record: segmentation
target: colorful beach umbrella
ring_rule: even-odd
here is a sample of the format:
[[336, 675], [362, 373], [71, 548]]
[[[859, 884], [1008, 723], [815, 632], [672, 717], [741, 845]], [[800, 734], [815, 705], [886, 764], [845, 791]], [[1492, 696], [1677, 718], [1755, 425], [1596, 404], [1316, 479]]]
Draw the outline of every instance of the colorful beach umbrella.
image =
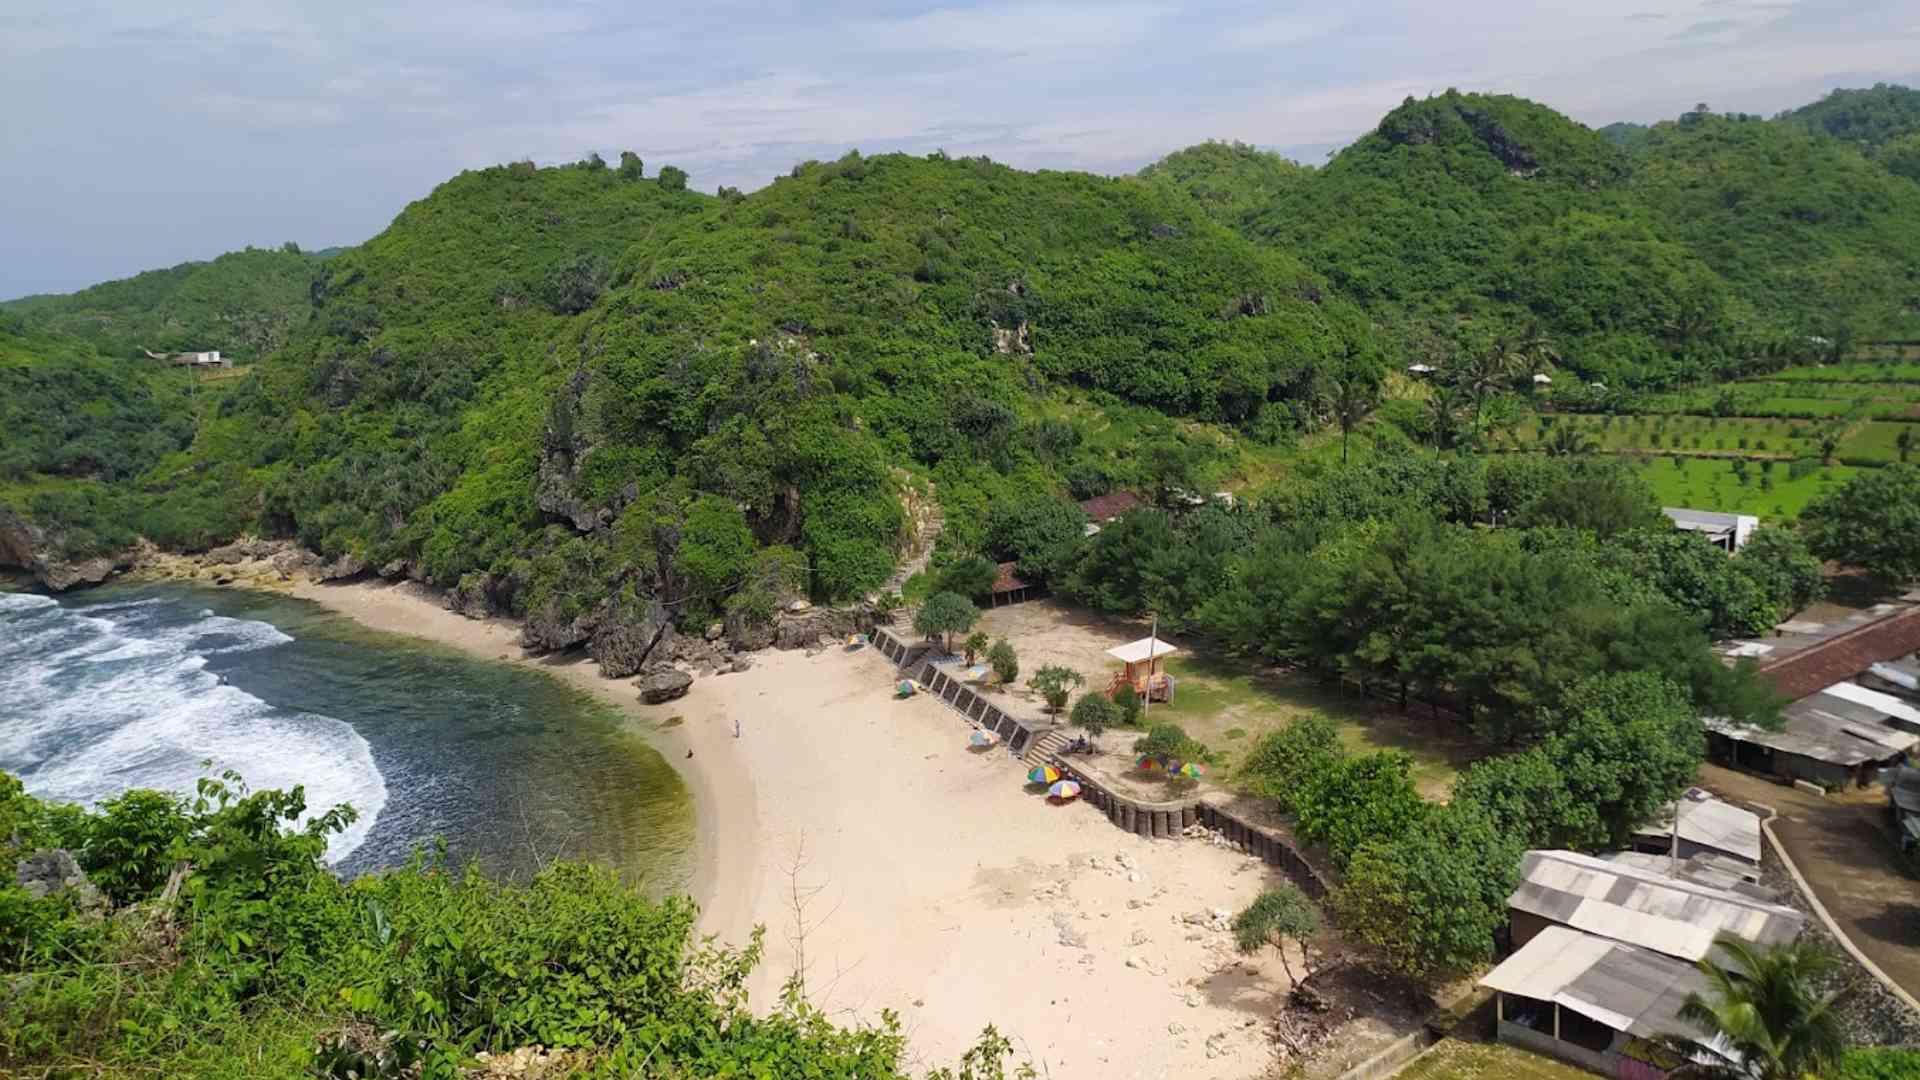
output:
[[1190, 779], [1200, 779], [1204, 774], [1204, 770], [1200, 765], [1189, 762], [1174, 767], [1170, 771], [1173, 776]]
[[897, 692], [898, 696], [903, 698], [912, 696], [915, 692], [915, 684], [910, 680], [901, 680], [897, 686]]
[[974, 729], [969, 737], [969, 745], [976, 748], [991, 747], [997, 742], [997, 738], [993, 733], [980, 729]]
[[1151, 771], [1157, 771], [1166, 767], [1160, 759], [1147, 755], [1141, 755], [1136, 760], [1136, 767], [1142, 770]]
[[1081, 785], [1071, 780], [1062, 780], [1050, 785], [1048, 792], [1049, 797], [1064, 800], [1068, 800], [1078, 797], [1081, 792]]
[[1062, 779], [1063, 774], [1057, 769], [1051, 766], [1037, 766], [1029, 772], [1028, 777], [1029, 782], [1051, 784]]

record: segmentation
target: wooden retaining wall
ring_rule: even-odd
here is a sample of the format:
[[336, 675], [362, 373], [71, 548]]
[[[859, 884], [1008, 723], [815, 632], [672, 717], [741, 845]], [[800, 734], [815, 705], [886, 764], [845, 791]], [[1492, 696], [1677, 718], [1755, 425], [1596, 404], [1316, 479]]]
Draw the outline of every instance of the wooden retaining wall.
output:
[[[1328, 885], [1283, 835], [1243, 820], [1227, 809], [1201, 798], [1183, 803], [1146, 803], [1115, 793], [1066, 758], [1052, 754], [1049, 763], [1082, 786], [1082, 800], [1102, 811], [1117, 828], [1148, 838], [1177, 838], [1195, 824], [1217, 831], [1242, 850], [1278, 868], [1314, 899], [1324, 896]], [[902, 666], [920, 662], [914, 677], [928, 692], [978, 726], [997, 734], [1016, 756], [1024, 753], [1045, 726], [1015, 718], [925, 657], [930, 645], [905, 642], [888, 628], [879, 626], [874, 632], [873, 645], [890, 660]]]
[[1327, 893], [1328, 885], [1285, 837], [1270, 829], [1244, 820], [1230, 811], [1203, 798], [1183, 803], [1147, 803], [1112, 791], [1068, 759], [1055, 754], [1051, 764], [1082, 786], [1081, 799], [1106, 815], [1111, 822], [1124, 831], [1151, 838], [1181, 837], [1185, 829], [1197, 824], [1221, 833], [1235, 846], [1281, 870], [1308, 895], [1318, 900]]

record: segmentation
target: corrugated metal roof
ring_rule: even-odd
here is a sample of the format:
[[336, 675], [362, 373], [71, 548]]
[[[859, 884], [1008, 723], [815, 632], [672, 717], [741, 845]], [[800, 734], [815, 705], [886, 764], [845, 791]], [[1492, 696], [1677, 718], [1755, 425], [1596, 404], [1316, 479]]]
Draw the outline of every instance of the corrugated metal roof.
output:
[[1785, 709], [1783, 728], [1771, 731], [1715, 717], [1702, 719], [1708, 729], [1737, 740], [1848, 767], [1895, 758], [1920, 743], [1920, 734], [1900, 730], [1882, 710], [1823, 690], [1804, 697]]
[[1908, 692], [1920, 692], [1920, 665], [1893, 661], [1873, 663], [1868, 669], [1870, 673]]
[[1822, 692], [1871, 709], [1904, 725], [1920, 726], [1920, 709], [1892, 695], [1871, 689], [1850, 681], [1846, 681], [1827, 688]]
[[1679, 1019], [1678, 1012], [1690, 994], [1707, 990], [1706, 978], [1692, 965], [1649, 950], [1641, 949], [1560, 927], [1548, 927], [1479, 981], [1482, 985], [1501, 992], [1552, 1002], [1617, 1030], [1643, 1037], [1689, 1032], [1692, 1027]]
[[[1678, 834], [1685, 841], [1726, 853], [1754, 864], [1761, 859], [1761, 840], [1760, 819], [1757, 815], [1715, 798], [1703, 790], [1695, 788], [1688, 791], [1677, 804], [1680, 808]], [[1651, 839], [1673, 833], [1676, 803], [1668, 803], [1655, 819], [1636, 831], [1635, 836]]]
[[1678, 861], [1677, 868], [1671, 856], [1634, 851], [1610, 852], [1604, 856], [1607, 861], [1634, 867], [1648, 874], [1674, 878], [1713, 888], [1726, 890], [1767, 902], [1777, 902], [1779, 896], [1775, 891], [1749, 881], [1749, 877], [1757, 874], [1757, 868], [1735, 858], [1714, 852], [1702, 852]]
[[1706, 957], [1716, 936], [1724, 932], [1765, 946], [1794, 939], [1804, 924], [1804, 916], [1795, 910], [1730, 891], [1668, 877], [1641, 868], [1566, 851], [1538, 850], [1525, 853], [1521, 869], [1521, 884], [1510, 897], [1507, 906], [1570, 927], [1688, 960]]

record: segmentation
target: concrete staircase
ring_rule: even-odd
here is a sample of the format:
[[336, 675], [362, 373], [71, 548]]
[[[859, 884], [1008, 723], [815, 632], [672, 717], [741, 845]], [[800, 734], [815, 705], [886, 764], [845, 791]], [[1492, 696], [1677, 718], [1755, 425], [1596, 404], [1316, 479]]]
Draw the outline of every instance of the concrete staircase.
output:
[[1043, 732], [1034, 738], [1021, 758], [1028, 766], [1037, 766], [1049, 763], [1051, 757], [1073, 739], [1066, 728], [1060, 727]]

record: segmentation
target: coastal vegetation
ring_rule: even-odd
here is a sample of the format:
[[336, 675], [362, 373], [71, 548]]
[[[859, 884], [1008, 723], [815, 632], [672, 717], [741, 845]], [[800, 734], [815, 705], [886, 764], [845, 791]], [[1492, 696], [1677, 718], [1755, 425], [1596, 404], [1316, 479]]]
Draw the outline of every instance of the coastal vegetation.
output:
[[[203, 780], [195, 798], [133, 790], [90, 811], [38, 801], [0, 773], [0, 861], [9, 866], [38, 851], [56, 886], [29, 891], [10, 874], [0, 883], [0, 974], [10, 989], [0, 1001], [0, 1070], [12, 1075], [263, 1077], [455, 1077], [476, 1067], [476, 1055], [539, 1045], [564, 1076], [909, 1076], [900, 1026], [889, 1014], [873, 1027], [841, 1027], [810, 1006], [797, 982], [770, 1011], [749, 1012], [743, 985], [761, 955], [759, 937], [734, 949], [697, 937], [691, 901], [646, 899], [608, 870], [557, 862], [522, 882], [495, 882], [428, 849], [404, 867], [343, 882], [319, 863], [328, 838], [354, 818], [350, 807], [309, 814], [301, 789], [251, 791], [235, 776]], [[990, 1028], [961, 1064], [926, 1074], [935, 1080], [1011, 1076], [1009, 1045]], [[48, 851], [78, 859], [64, 871]]]

